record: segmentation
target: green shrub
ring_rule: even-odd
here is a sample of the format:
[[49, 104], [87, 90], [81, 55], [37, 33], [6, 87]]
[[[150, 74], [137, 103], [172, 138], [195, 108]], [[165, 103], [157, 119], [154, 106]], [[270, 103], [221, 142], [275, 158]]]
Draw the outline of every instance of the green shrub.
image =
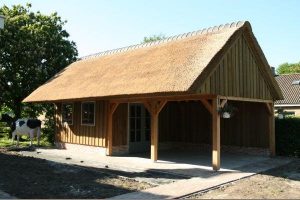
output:
[[10, 129], [5, 122], [0, 122], [0, 137], [8, 137]]
[[288, 156], [300, 157], [300, 118], [286, 118], [284, 119], [277, 119], [275, 120], [276, 140], [276, 153], [277, 155]]
[[55, 125], [54, 112], [54, 108], [53, 106], [49, 106], [48, 105], [47, 110], [45, 117], [44, 126], [42, 129], [43, 134], [42, 135], [42, 139], [52, 144], [54, 144], [55, 136]]

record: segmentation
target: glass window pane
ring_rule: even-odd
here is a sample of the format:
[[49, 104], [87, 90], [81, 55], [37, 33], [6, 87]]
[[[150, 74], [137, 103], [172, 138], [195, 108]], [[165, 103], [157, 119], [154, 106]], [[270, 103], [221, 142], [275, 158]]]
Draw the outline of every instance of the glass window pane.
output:
[[130, 129], [133, 129], [134, 131], [135, 127], [135, 118], [130, 118]]
[[62, 104], [62, 119], [63, 123], [65, 122], [69, 124], [72, 124], [73, 122], [73, 104], [69, 103], [70, 104]]
[[141, 108], [142, 107], [138, 106], [136, 108], [136, 117], [141, 117]]
[[93, 125], [95, 121], [95, 111], [94, 113], [95, 106], [94, 102], [84, 102], [86, 103], [82, 103], [82, 124], [91, 124]]
[[94, 104], [92, 103], [91, 102], [88, 106], [88, 123], [93, 124], [94, 122]]
[[136, 140], [137, 142], [141, 141], [141, 132], [142, 131], [138, 130], [136, 132]]
[[130, 105], [130, 117], [135, 117], [135, 105]]
[[130, 142], [135, 142], [135, 131], [133, 130], [131, 131], [130, 132]]
[[141, 129], [141, 119], [140, 118], [136, 118], [136, 129]]
[[145, 139], [146, 141], [150, 141], [150, 137], [151, 133], [150, 129], [146, 129], [145, 132]]

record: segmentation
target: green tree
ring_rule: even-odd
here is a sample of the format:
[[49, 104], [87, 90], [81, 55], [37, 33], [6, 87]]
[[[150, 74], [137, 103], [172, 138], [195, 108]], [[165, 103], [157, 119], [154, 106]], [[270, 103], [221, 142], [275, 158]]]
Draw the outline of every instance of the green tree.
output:
[[[5, 26], [3, 30], [0, 30], [0, 108], [4, 106], [12, 110], [15, 114], [15, 118], [19, 118], [22, 114], [25, 115], [35, 116], [49, 107], [42, 105], [24, 104], [20, 102], [35, 89], [39, 86], [44, 83], [58, 72], [68, 65], [76, 60], [77, 56], [77, 50], [74, 42], [68, 40], [69, 34], [64, 28], [65, 22], [55, 13], [49, 15], [45, 15], [39, 12], [31, 12], [31, 4], [27, 4], [26, 6], [16, 5], [10, 8], [6, 6], [0, 7], [0, 14], [5, 16]], [[22, 112], [22, 107], [26, 108]]]
[[140, 43], [147, 43], [156, 41], [166, 39], [166, 36], [164, 34], [160, 34], [158, 35], [153, 35], [148, 37], [144, 37], [143, 41]]
[[284, 63], [280, 65], [279, 66], [277, 69], [277, 73], [280, 74], [285, 74], [300, 73], [300, 62], [296, 63]]

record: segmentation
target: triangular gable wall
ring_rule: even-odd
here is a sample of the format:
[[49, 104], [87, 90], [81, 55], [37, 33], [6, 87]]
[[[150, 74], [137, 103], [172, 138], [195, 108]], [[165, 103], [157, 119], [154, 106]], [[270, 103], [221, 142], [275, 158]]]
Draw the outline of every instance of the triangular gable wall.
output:
[[263, 77], [259, 67], [251, 50], [243, 34], [241, 34], [226, 53], [214, 71], [204, 82], [197, 92], [204, 94], [215, 94], [227, 96], [242, 97], [247, 98], [260, 99], [271, 100], [273, 99], [269, 89]]

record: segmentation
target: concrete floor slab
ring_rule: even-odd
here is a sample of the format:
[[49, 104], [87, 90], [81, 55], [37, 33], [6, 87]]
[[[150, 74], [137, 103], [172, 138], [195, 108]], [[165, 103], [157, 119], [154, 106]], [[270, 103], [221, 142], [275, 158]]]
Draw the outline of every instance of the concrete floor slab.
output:
[[215, 176], [205, 178], [201, 178], [197, 177], [192, 179], [182, 180], [172, 183], [152, 188], [137, 192], [129, 193], [122, 195], [116, 196], [111, 199], [173, 199], [183, 197], [200, 191], [204, 191], [213, 188], [244, 178], [248, 177], [260, 172], [266, 171], [270, 169], [284, 165], [292, 161], [290, 159], [282, 158], [271, 158], [266, 160], [260, 161], [258, 163], [254, 163], [238, 168], [243, 171], [234, 170], [234, 171], [224, 173], [220, 172], [215, 172]]
[[[213, 175], [216, 173], [212, 170], [211, 163], [211, 154], [207, 152], [180, 150], [175, 150], [169, 151], [167, 150], [159, 152], [159, 160], [156, 162], [152, 162], [149, 158], [150, 156], [146, 154], [136, 154], [125, 156], [114, 156], [110, 157], [98, 155], [94, 153], [83, 152], [71, 150], [51, 149], [38, 149], [35, 151], [21, 151], [20, 153], [27, 156], [32, 156], [58, 162], [95, 167], [108, 167], [112, 169], [127, 171], [146, 171], [153, 170], [168, 173], [189, 177], [200, 177], [205, 178]], [[221, 156], [221, 168], [220, 172], [228, 172], [236, 170], [245, 165], [258, 162], [269, 159], [269, 157], [261, 156], [254, 156], [241, 154], [223, 153]]]

